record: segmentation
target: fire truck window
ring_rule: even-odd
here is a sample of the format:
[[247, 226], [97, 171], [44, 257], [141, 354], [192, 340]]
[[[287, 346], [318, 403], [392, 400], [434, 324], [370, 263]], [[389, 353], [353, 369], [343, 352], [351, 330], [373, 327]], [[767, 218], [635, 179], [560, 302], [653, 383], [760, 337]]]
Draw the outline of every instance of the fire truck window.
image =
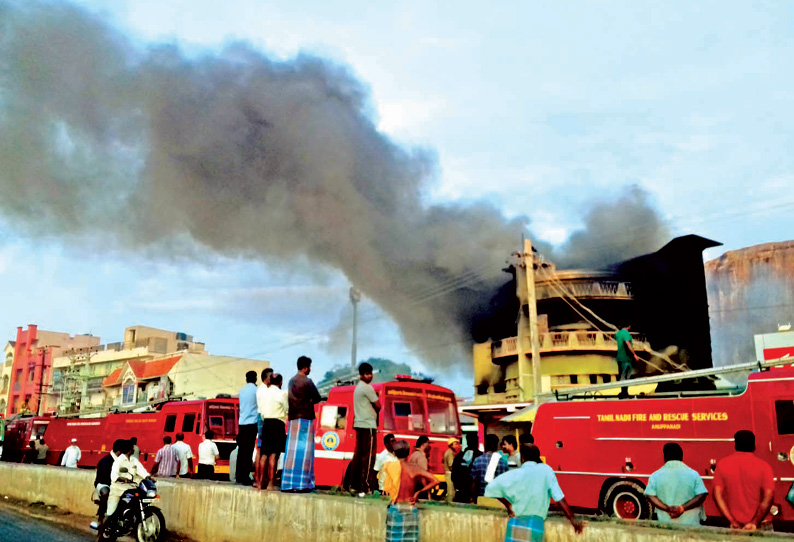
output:
[[193, 432], [196, 415], [194, 413], [190, 414], [185, 414], [182, 425], [182, 432]]
[[427, 402], [428, 408], [429, 432], [436, 434], [456, 435], [459, 431], [458, 421], [454, 404], [452, 397], [447, 401], [436, 399], [431, 399], [429, 393]]
[[164, 432], [172, 432], [175, 430], [176, 422], [176, 415], [167, 415], [166, 418], [164, 428]]
[[209, 421], [210, 419], [210, 427], [214, 429], [216, 427], [222, 427], [223, 425], [223, 417], [221, 416], [210, 416]]
[[424, 405], [421, 397], [408, 396], [410, 397], [388, 398], [385, 406], [384, 429], [391, 431], [425, 431], [425, 416]]
[[322, 407], [321, 416], [321, 427], [329, 429], [342, 429], [346, 428], [347, 407], [335, 405], [326, 405]]
[[411, 417], [411, 403], [406, 403], [394, 402], [394, 413], [395, 417]]
[[790, 400], [782, 400], [780, 401], [775, 401], [775, 409], [776, 413], [778, 434], [785, 435], [794, 434], [794, 401]]

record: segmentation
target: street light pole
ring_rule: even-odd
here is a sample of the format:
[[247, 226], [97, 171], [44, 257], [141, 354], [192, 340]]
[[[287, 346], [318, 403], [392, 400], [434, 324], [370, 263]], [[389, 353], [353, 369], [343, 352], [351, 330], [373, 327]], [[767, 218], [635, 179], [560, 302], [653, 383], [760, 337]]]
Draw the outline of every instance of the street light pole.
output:
[[349, 292], [350, 300], [352, 305], [353, 311], [352, 345], [351, 354], [351, 366], [354, 371], [357, 365], [357, 305], [360, 301], [361, 297], [361, 292], [351, 285]]

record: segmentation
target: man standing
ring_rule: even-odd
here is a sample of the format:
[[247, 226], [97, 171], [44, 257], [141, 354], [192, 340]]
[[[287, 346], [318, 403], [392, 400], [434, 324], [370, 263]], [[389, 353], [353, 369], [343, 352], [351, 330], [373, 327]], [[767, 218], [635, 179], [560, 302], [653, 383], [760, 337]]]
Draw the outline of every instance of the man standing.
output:
[[[214, 478], [215, 468], [216, 463], [219, 456], [219, 452], [217, 446], [212, 439], [214, 438], [214, 432], [211, 430], [207, 430], [204, 435], [204, 440], [198, 445], [198, 467], [197, 478], [202, 479], [210, 479]], [[238, 454], [238, 465], [240, 459]], [[249, 454], [249, 459], [252, 457]]]
[[158, 451], [155, 457], [155, 462], [152, 469], [152, 473], [165, 477], [175, 477], [179, 467], [179, 459], [177, 453], [173, 448], [171, 444], [172, 440], [170, 436], [165, 436], [163, 439], [164, 446]]
[[356, 437], [354, 453], [351, 463], [352, 478], [351, 483], [352, 488], [361, 498], [375, 488], [370, 488], [370, 478], [375, 462], [378, 416], [381, 406], [378, 396], [371, 384], [373, 377], [373, 367], [368, 363], [364, 362], [359, 365], [360, 380], [354, 391], [354, 419], [353, 426]]
[[45, 442], [43, 438], [40, 438], [36, 443], [37, 456], [35, 462], [38, 464], [46, 464], [47, 455], [49, 451], [49, 446]]
[[461, 450], [461, 446], [460, 441], [456, 438], [451, 438], [447, 440], [448, 448], [444, 453], [442, 461], [445, 474], [446, 488], [446, 503], [453, 502], [455, 495], [455, 487], [452, 478], [452, 469], [455, 458]]
[[[640, 359], [633, 350], [633, 340], [630, 333], [631, 326], [627, 325], [616, 333], [615, 338], [617, 345], [616, 361], [618, 366], [618, 380], [629, 380], [636, 372], [635, 363], [639, 364]], [[628, 387], [622, 387], [619, 397], [628, 397]]]
[[452, 477], [456, 492], [453, 502], [463, 503], [467, 503], [471, 502], [472, 478], [471, 468], [473, 463], [482, 453], [479, 448], [478, 437], [477, 433], [468, 433], [465, 439], [467, 448], [455, 457], [452, 468]]
[[408, 458], [408, 462], [417, 465], [417, 467], [423, 470], [428, 470], [428, 457], [431, 446], [428, 436], [422, 435], [416, 440], [415, 448]]
[[133, 457], [138, 461], [140, 461], [140, 457], [141, 451], [137, 444], [137, 437], [133, 437], [128, 440], [131, 444], [133, 449], [132, 456]]
[[408, 442], [404, 440], [399, 440], [394, 443], [394, 453], [399, 460], [395, 462], [390, 462], [384, 465], [384, 490], [390, 497], [390, 504], [387, 509], [386, 530], [385, 542], [408, 542], [420, 540], [418, 511], [415, 506], [417, 499], [434, 487], [440, 482], [429, 472], [420, 468], [416, 465], [407, 461], [410, 449]]
[[394, 434], [388, 434], [383, 438], [384, 446], [384, 450], [377, 454], [373, 468], [376, 473], [378, 481], [378, 486], [379, 490], [383, 491], [384, 483], [383, 468], [386, 463], [399, 461], [393, 452], [393, 445], [395, 441], [395, 437]]
[[257, 376], [255, 371], [248, 371], [245, 376], [246, 383], [240, 390], [238, 394], [239, 400], [239, 413], [237, 442], [239, 449], [236, 470], [236, 482], [241, 485], [251, 485], [252, 462], [257, 435], [257, 404], [256, 397], [257, 389], [256, 384]]
[[488, 434], [485, 438], [485, 453], [473, 461], [472, 466], [472, 477], [473, 481], [472, 496], [472, 502], [476, 504], [478, 498], [484, 496], [485, 490], [487, 486], [495, 477], [508, 471], [508, 467], [507, 460], [498, 452], [499, 442], [498, 436], [494, 434]]
[[315, 416], [314, 405], [322, 400], [314, 384], [308, 377], [311, 371], [312, 360], [306, 356], [300, 356], [297, 361], [298, 372], [288, 383], [288, 414], [289, 424], [281, 487], [281, 491], [306, 492], [314, 489], [314, 422]]
[[494, 479], [485, 489], [485, 496], [498, 499], [507, 509], [509, 519], [504, 542], [542, 542], [545, 529], [545, 523], [551, 498], [558, 503], [577, 534], [583, 531], [583, 525], [573, 514], [564, 497], [552, 468], [541, 462], [539, 449], [533, 445], [522, 445], [520, 452], [523, 462], [522, 466]]
[[722, 459], [717, 463], [713, 486], [715, 502], [720, 512], [728, 521], [733, 529], [755, 530], [763, 524], [771, 526], [767, 516], [772, 504], [774, 493], [773, 469], [764, 461], [755, 456], [755, 434], [748, 430], [740, 430], [734, 436], [736, 452]]
[[501, 449], [507, 460], [509, 469], [519, 468], [521, 464], [520, 452], [518, 450], [518, 446], [516, 438], [514, 435], [507, 435], [501, 439]]
[[707, 491], [700, 475], [695, 471], [683, 463], [683, 449], [676, 443], [668, 443], [663, 446], [664, 465], [651, 475], [647, 486], [645, 490], [645, 494], [657, 510], [657, 520], [662, 523], [672, 523], [685, 526], [699, 526], [702, 513], [702, 506], [707, 496]]
[[63, 458], [61, 462], [61, 466], [68, 468], [77, 468], [79, 462], [81, 458], [81, 449], [76, 445], [77, 441], [76, 437], [71, 439], [71, 444], [64, 452]]
[[[264, 426], [262, 414], [264, 402], [267, 395], [267, 391], [271, 384], [270, 380], [273, 373], [273, 369], [268, 367], [261, 372], [261, 383], [257, 386], [256, 397], [258, 417], [258, 433], [256, 441], [256, 450], [254, 460], [254, 481], [253, 486], [258, 489], [261, 489], [264, 477], [267, 473], [267, 457], [262, 454], [261, 449], [263, 441], [263, 431]], [[230, 479], [234, 477], [230, 470]]]
[[269, 385], [265, 388], [263, 394], [257, 396], [259, 412], [262, 419], [262, 428], [260, 434], [260, 460], [261, 464], [260, 469], [261, 475], [259, 487], [265, 487], [269, 490], [276, 490], [275, 479], [279, 457], [285, 449], [286, 432], [285, 423], [288, 414], [289, 406], [288, 393], [281, 389], [283, 379], [280, 374], [267, 375]]
[[172, 446], [177, 455], [179, 465], [177, 477], [192, 477], [193, 473], [193, 458], [194, 456], [190, 447], [187, 443], [184, 442], [184, 434], [180, 432], [176, 434], [176, 441]]

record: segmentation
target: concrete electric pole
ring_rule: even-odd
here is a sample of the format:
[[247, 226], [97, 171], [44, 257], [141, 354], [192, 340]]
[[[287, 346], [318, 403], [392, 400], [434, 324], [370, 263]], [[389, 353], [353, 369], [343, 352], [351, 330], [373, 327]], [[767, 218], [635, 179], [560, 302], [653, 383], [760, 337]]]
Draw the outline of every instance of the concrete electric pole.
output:
[[357, 366], [357, 305], [360, 301], [361, 297], [361, 293], [352, 285], [349, 292], [350, 299], [353, 309], [352, 345], [351, 354], [351, 366], [354, 371]]

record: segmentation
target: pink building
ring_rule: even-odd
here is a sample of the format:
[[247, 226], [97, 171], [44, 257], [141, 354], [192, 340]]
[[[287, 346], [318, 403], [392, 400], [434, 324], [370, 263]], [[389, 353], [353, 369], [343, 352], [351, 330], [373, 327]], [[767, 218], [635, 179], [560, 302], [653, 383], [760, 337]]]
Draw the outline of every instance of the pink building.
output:
[[43, 398], [49, 393], [52, 376], [52, 359], [59, 354], [62, 349], [84, 347], [98, 345], [101, 338], [88, 335], [79, 335], [71, 336], [67, 333], [63, 333], [38, 330], [37, 325], [29, 325], [25, 331], [22, 327], [17, 327], [17, 335], [13, 365], [11, 371], [8, 400], [6, 415], [10, 416], [22, 412], [38, 413]]

